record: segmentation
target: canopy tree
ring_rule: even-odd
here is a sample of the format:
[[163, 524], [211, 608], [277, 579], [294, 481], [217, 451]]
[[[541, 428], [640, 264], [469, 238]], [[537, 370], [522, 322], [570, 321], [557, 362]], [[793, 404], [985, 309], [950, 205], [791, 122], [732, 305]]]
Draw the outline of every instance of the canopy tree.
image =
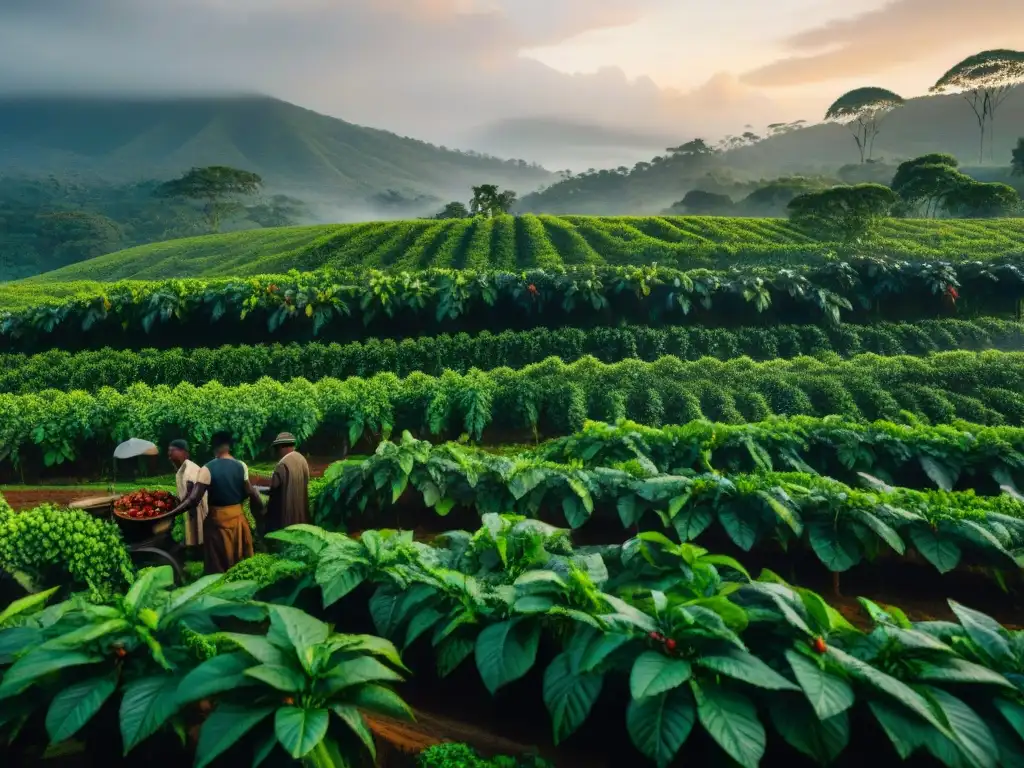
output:
[[990, 145], [994, 136], [994, 122], [997, 109], [1005, 100], [1012, 88], [1024, 81], [1024, 52], [1004, 49], [981, 52], [961, 61], [943, 75], [929, 91], [936, 93], [960, 93], [969, 104], [978, 122], [980, 136], [979, 153], [979, 162], [984, 162], [986, 127], [989, 133]]
[[996, 218], [1014, 215], [1020, 209], [1021, 201], [1019, 193], [1011, 186], [999, 182], [985, 183], [966, 177], [964, 182], [958, 185], [947, 194], [944, 203], [950, 215], [960, 218]]
[[927, 217], [934, 217], [941, 208], [946, 207], [947, 198], [956, 191], [974, 180], [959, 171], [957, 159], [949, 154], [932, 153], [904, 162], [899, 166], [890, 186], [899, 196], [903, 204], [903, 213], [908, 215], [922, 212]]
[[470, 204], [470, 211], [473, 216], [483, 216], [489, 218], [509, 213], [517, 198], [517, 194], [509, 189], [499, 193], [498, 185], [486, 184], [472, 187], [473, 197]]
[[880, 131], [880, 123], [886, 114], [905, 103], [902, 97], [887, 89], [876, 87], [865, 87], [852, 90], [839, 97], [826, 112], [825, 119], [847, 125], [853, 133], [860, 155], [861, 164], [872, 158], [874, 140]]
[[1016, 147], [1012, 150], [1011, 171], [1011, 175], [1016, 176], [1024, 176], [1024, 138], [1018, 138]]
[[211, 232], [219, 232], [221, 220], [227, 216], [240, 210], [244, 207], [238, 198], [253, 196], [259, 192], [263, 184], [262, 178], [254, 173], [226, 166], [210, 166], [201, 168], [193, 168], [181, 177], [162, 184], [157, 188], [156, 193], [159, 197], [185, 199], [202, 203], [202, 214]]
[[899, 200], [895, 192], [886, 186], [875, 184], [862, 184], [851, 186], [838, 186], [826, 190], [799, 195], [788, 204], [789, 220], [795, 225], [818, 236], [827, 237], [837, 236], [846, 241], [852, 241], [869, 233], [881, 220], [890, 215]]

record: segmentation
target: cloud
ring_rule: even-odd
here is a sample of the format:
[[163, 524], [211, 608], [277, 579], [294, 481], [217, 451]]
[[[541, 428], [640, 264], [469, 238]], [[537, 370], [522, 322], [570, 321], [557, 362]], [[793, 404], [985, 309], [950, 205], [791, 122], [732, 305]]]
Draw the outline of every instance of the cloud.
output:
[[949, 66], [978, 49], [1024, 47], [1024, 0], [893, 0], [880, 8], [798, 33], [785, 40], [784, 45], [795, 54], [745, 73], [742, 78], [747, 84], [764, 87], [783, 87], [876, 75], [904, 65], [950, 55]]
[[779, 119], [750, 89], [720, 78], [693, 96], [660, 88], [647, 78], [629, 79], [614, 66], [591, 74], [566, 74], [520, 54], [524, 51], [554, 45], [586, 32], [629, 24], [678, 0], [246, 0], [245, 4], [232, 0], [0, 0], [0, 91], [46, 91], [161, 93], [263, 92], [344, 119], [450, 145], [464, 145], [477, 128], [510, 118], [558, 116], [606, 124], [669, 131], [682, 141], [699, 133], [713, 135], [758, 120], [743, 104], [762, 114], [763, 122]]

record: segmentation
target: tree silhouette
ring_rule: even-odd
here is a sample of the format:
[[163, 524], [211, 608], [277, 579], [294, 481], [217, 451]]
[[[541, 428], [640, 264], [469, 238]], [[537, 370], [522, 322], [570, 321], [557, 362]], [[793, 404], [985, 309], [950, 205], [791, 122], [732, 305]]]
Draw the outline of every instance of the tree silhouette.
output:
[[472, 187], [473, 197], [470, 204], [470, 213], [474, 216], [483, 216], [489, 218], [509, 213], [517, 198], [517, 194], [509, 189], [499, 193], [497, 185], [486, 184]]
[[965, 59], [946, 72], [929, 91], [936, 93], [960, 93], [970, 106], [977, 120], [980, 134], [979, 163], [984, 162], [984, 152], [986, 125], [989, 131], [990, 145], [994, 135], [994, 122], [997, 109], [1005, 100], [1012, 88], [1024, 81], [1024, 52], [1004, 49], [981, 52]]
[[201, 202], [203, 215], [211, 232], [218, 232], [223, 218], [243, 208], [238, 198], [252, 196], [259, 192], [263, 185], [262, 178], [254, 173], [225, 166], [211, 166], [200, 168], [193, 168], [181, 177], [160, 185], [155, 192], [158, 196], [168, 198], [178, 198]]
[[879, 87], [866, 87], [852, 90], [839, 97], [826, 112], [825, 119], [847, 125], [853, 133], [860, 155], [861, 164], [872, 158], [874, 140], [880, 131], [880, 122], [887, 113], [904, 104], [904, 98], [893, 92]]

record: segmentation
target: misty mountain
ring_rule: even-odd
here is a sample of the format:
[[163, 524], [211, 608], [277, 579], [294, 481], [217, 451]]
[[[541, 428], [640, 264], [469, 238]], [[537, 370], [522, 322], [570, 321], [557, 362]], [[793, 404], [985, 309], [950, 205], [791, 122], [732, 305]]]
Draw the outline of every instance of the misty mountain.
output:
[[493, 183], [525, 193], [533, 190], [552, 177], [545, 169], [519, 161], [509, 161], [441, 148], [388, 132], [356, 125], [271, 98], [258, 96], [202, 97], [1, 96], [0, 101], [0, 171], [23, 174], [78, 174], [118, 182], [174, 177], [192, 166], [229, 165], [260, 173], [269, 188], [338, 206], [359, 206], [391, 191], [418, 201], [469, 199], [471, 185]]
[[749, 193], [750, 183], [797, 175], [888, 182], [897, 163], [931, 152], [951, 153], [960, 159], [962, 170], [979, 179], [1008, 181], [1011, 152], [1019, 137], [1024, 137], [1024, 88], [1015, 89], [997, 111], [994, 140], [986, 139], [983, 163], [979, 162], [979, 129], [973, 112], [961, 96], [929, 96], [912, 99], [884, 118], [873, 150], [876, 163], [859, 169], [847, 167], [860, 161], [853, 135], [844, 125], [818, 124], [767, 138], [750, 146], [719, 153], [696, 156], [674, 155], [659, 152], [626, 174], [607, 169], [562, 181], [521, 201], [519, 211], [558, 214], [653, 214], [664, 210], [694, 189], [730, 194], [730, 185]]
[[[874, 159], [894, 163], [932, 152], [943, 152], [955, 155], [964, 166], [979, 166], [979, 130], [975, 115], [960, 95], [920, 97], [908, 100], [906, 104], [885, 117], [874, 147]], [[847, 163], [859, 162], [853, 135], [842, 125], [820, 124], [782, 135], [728, 154], [728, 164], [760, 176], [767, 174], [827, 172]], [[999, 108], [996, 116], [994, 142], [987, 138], [983, 164], [1009, 167], [1011, 148], [1024, 133], [1024, 88], [1016, 88]]]

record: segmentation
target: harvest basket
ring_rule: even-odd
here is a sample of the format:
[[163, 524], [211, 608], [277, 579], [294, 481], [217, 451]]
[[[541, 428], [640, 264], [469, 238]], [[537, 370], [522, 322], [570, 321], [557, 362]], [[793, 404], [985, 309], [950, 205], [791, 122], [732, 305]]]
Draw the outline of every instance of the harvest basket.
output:
[[127, 541], [135, 542], [159, 539], [165, 537], [169, 537], [174, 523], [171, 513], [179, 502], [177, 498], [170, 494], [166, 494], [165, 498], [170, 508], [158, 514], [146, 517], [132, 517], [119, 509], [123, 504], [127, 496], [118, 498], [111, 506], [113, 516], [121, 527], [123, 535]]

